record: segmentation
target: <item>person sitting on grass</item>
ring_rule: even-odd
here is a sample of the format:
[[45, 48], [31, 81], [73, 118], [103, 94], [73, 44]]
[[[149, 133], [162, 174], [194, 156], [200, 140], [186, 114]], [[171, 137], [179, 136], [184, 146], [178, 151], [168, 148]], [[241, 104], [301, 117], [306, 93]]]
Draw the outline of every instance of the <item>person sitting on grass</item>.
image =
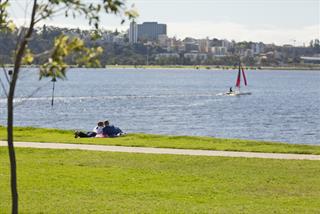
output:
[[103, 133], [103, 127], [104, 129], [103, 122], [98, 122], [97, 126], [95, 127], [94, 127], [93, 131], [84, 133], [86, 132], [76, 131], [75, 134], [75, 138], [84, 138], [101, 137], [106, 137]]
[[112, 125], [111, 126], [109, 122], [107, 119], [104, 123], [103, 134], [108, 136], [111, 137], [115, 137], [120, 136], [124, 134], [122, 130], [119, 128]]
[[102, 122], [98, 122], [97, 126], [93, 129], [93, 133], [94, 132], [96, 133], [95, 137], [101, 137], [99, 138], [103, 137], [107, 137], [108, 136], [103, 134], [104, 123]]

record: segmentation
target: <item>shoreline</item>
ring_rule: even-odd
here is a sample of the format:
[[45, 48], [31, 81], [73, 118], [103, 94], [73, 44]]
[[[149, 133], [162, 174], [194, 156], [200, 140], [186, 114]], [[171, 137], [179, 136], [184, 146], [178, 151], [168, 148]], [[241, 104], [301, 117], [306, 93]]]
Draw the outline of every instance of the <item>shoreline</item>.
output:
[[[47, 128], [25, 127], [18, 126], [14, 128], [15, 141], [26, 142], [36, 142], [47, 143], [54, 142], [58, 143], [77, 144], [105, 145], [114, 146], [144, 147], [161, 148], [184, 149], [207, 150], [227, 151], [246, 152], [275, 153], [309, 154], [320, 155], [320, 146], [300, 143], [301, 144], [291, 144], [283, 142], [276, 142], [239, 139], [231, 139], [210, 137], [190, 136], [182, 136], [162, 135], [139, 133], [130, 133], [122, 137], [114, 138], [74, 138], [74, 131], [70, 130]], [[0, 141], [6, 141], [6, 127], [0, 125]], [[31, 131], [34, 135], [29, 135]]]
[[[105, 68], [117, 68], [126, 69], [124, 68], [133, 69], [188, 69], [205, 70], [203, 69], [210, 70], [233, 70], [238, 69], [238, 67], [227, 65], [136, 65], [138, 66], [130, 65], [106, 65]], [[319, 70], [320, 72], [320, 65], [316, 65], [310, 66], [311, 65], [307, 66], [257, 66], [242, 66], [247, 70]]]
[[[238, 69], [237, 67], [225, 65], [170, 65], [136, 65], [138, 66], [130, 65], [105, 65], [104, 67], [96, 68], [97, 69], [184, 69], [205, 70], [234, 70]], [[287, 66], [289, 67], [283, 66], [245, 66], [243, 67], [247, 70], [276, 70], [283, 71], [281, 70], [296, 71], [320, 71], [320, 65], [312, 65], [307, 66]], [[39, 68], [39, 65], [24, 65], [20, 67], [23, 68]], [[70, 70], [71, 69], [78, 68], [87, 68], [74, 65], [69, 65]], [[7, 68], [11, 68], [14, 66], [10, 64], [6, 64], [5, 67]], [[88, 66], [88, 69], [92, 69], [93, 67], [89, 68]]]

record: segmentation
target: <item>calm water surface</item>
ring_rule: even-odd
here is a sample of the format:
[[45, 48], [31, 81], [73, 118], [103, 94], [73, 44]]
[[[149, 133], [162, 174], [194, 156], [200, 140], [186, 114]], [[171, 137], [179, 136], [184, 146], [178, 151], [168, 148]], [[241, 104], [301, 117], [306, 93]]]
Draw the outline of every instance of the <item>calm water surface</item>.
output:
[[[184, 70], [144, 69], [75, 69], [68, 71], [68, 81], [60, 81], [56, 82], [54, 107], [51, 109], [51, 101], [52, 83], [47, 79], [39, 81], [37, 70], [22, 70], [18, 86], [15, 113], [15, 125], [20, 126], [52, 127], [66, 129], [78, 129], [91, 130], [97, 121], [108, 119], [117, 126], [121, 127], [126, 132], [138, 132], [179, 135], [215, 136], [216, 137], [252, 139], [293, 143], [320, 144], [320, 71], [246, 71], [249, 86], [244, 90], [252, 92], [251, 96], [234, 97], [222, 96], [221, 93], [225, 92], [235, 84], [237, 71]], [[0, 89], [0, 124], [6, 124], [6, 101], [2, 89]], [[30, 98], [24, 99], [39, 87], [42, 88]]]

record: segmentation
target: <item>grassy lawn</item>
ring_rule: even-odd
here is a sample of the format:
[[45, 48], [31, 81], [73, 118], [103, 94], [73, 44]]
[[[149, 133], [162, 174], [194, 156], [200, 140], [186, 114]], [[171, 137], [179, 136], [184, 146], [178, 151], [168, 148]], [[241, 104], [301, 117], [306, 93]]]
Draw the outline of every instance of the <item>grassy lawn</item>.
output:
[[[275, 153], [278, 153], [320, 154], [320, 146], [299, 145], [280, 143], [265, 142], [249, 140], [229, 139], [223, 139], [207, 137], [174, 136], [143, 134], [129, 134], [129, 135], [117, 138], [92, 138], [86, 139], [74, 138], [73, 131], [67, 130], [48, 129], [28, 127], [15, 127], [14, 131], [15, 137], [14, 136], [15, 141], [44, 142], [72, 143], [81, 144], [113, 145], [147, 147], [170, 148], [198, 149], [213, 150], [236, 151], [268, 152]], [[6, 140], [6, 128], [0, 125], [0, 140]]]
[[[20, 213], [148, 213], [319, 213], [320, 207], [320, 166], [318, 161], [278, 160], [187, 156], [136, 154], [66, 150], [24, 149], [18, 147], [17, 151], [18, 169], [18, 180], [20, 195]], [[0, 151], [0, 207], [1, 213], [10, 213], [10, 202], [8, 160], [7, 149], [1, 146]]]

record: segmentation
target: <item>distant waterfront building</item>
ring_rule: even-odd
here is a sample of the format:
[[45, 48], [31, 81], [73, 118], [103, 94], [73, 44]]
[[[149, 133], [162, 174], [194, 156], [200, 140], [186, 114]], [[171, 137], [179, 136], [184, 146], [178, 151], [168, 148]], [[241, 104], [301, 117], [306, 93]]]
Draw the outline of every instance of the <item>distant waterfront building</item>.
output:
[[180, 41], [182, 40], [176, 38], [175, 36], [174, 38], [170, 39], [168, 50], [168, 51], [172, 51], [179, 52], [177, 53], [183, 52], [185, 51], [185, 47], [183, 41]]
[[227, 41], [229, 40], [224, 39], [223, 41], [222, 39], [222, 47], [226, 47], [224, 48], [228, 49], [232, 46], [231, 42]]
[[249, 57], [253, 57], [254, 55], [254, 53], [252, 49], [246, 49], [244, 52], [244, 56]]
[[186, 53], [182, 56], [184, 56], [184, 58], [186, 58], [190, 59], [191, 62], [197, 62], [195, 61], [205, 62], [203, 61], [207, 60], [208, 56], [206, 53]]
[[222, 57], [227, 55], [227, 48], [225, 47], [212, 47], [211, 49], [212, 55], [218, 57]]
[[253, 43], [251, 47], [251, 48], [253, 52], [253, 54], [259, 54], [263, 52], [264, 52], [264, 45], [261, 41], [260, 43]]
[[184, 43], [186, 53], [187, 52], [191, 52], [196, 53], [194, 52], [199, 52], [199, 44], [195, 43]]
[[125, 43], [123, 35], [116, 35], [118, 36], [113, 36], [113, 41], [112, 42], [116, 44], [124, 44]]
[[158, 36], [158, 44], [162, 47], [168, 47], [169, 40], [167, 35], [163, 34], [162, 34]]
[[129, 34], [129, 43], [132, 44], [137, 43], [138, 39], [138, 29], [137, 25], [135, 21], [133, 21], [130, 23]]
[[209, 39], [207, 38], [205, 39], [203, 39], [199, 40], [199, 52], [204, 53], [208, 53], [209, 51]]
[[315, 56], [311, 57], [309, 56], [301, 56], [300, 58], [303, 62], [304, 63], [316, 64], [320, 64], [320, 56]]
[[141, 24], [138, 24], [138, 40], [141, 41], [157, 41], [160, 34], [161, 35], [167, 35], [167, 28], [166, 24], [159, 24], [156, 22], [145, 22]]
[[177, 52], [177, 50], [175, 44], [175, 38], [168, 38], [167, 41], [167, 47], [166, 48], [168, 52]]

